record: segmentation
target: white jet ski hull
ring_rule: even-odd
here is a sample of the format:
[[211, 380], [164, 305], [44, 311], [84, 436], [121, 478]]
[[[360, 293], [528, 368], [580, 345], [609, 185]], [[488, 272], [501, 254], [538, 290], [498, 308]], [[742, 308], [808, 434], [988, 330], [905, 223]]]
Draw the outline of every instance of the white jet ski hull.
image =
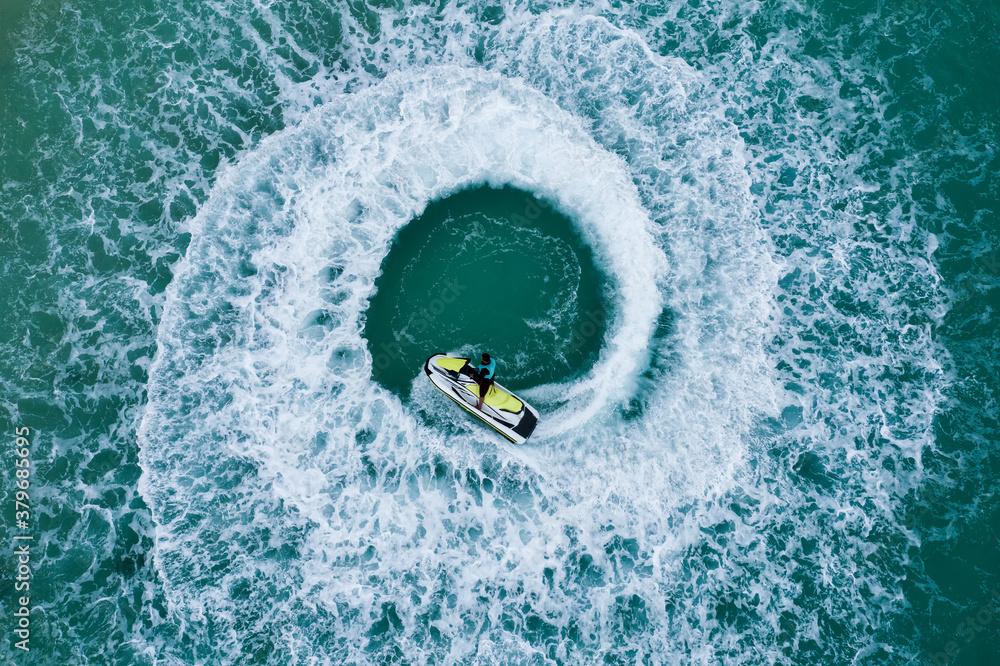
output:
[[479, 388], [477, 382], [462, 370], [470, 370], [468, 358], [438, 353], [432, 356], [425, 362], [424, 370], [430, 380], [437, 388], [467, 411], [483, 421], [510, 441], [522, 445], [532, 433], [538, 421], [538, 412], [517, 396], [498, 384], [494, 384], [488, 393], [481, 411], [476, 408], [479, 401]]

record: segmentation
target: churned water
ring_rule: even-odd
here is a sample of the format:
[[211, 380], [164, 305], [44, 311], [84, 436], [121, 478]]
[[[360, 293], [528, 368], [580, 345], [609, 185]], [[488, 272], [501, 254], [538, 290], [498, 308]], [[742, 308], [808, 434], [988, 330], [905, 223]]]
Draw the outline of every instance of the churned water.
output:
[[[204, 3], [44, 0], [0, 6], [0, 293], [0, 416], [7, 434], [3, 488], [5, 658], [17, 664], [981, 664], [1000, 661], [1000, 516], [996, 492], [998, 412], [1000, 5], [988, 3], [876, 2], [264, 2]], [[460, 412], [421, 377], [422, 360], [438, 350], [476, 354], [486, 346], [500, 359], [499, 374], [543, 415], [529, 443], [514, 447]]]

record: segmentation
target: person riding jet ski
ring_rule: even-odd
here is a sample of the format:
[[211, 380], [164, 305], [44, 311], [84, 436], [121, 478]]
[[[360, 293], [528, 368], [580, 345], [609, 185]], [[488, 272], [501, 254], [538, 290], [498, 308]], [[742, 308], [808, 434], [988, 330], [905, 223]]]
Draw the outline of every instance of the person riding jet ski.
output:
[[479, 401], [477, 405], [477, 409], [482, 410], [482, 406], [488, 391], [493, 387], [495, 376], [496, 361], [492, 359], [488, 353], [481, 354], [481, 364], [480, 368], [476, 369], [469, 365], [467, 367], [469, 375], [475, 379], [480, 389], [479, 394]]
[[482, 354], [480, 367], [476, 368], [468, 357], [438, 352], [428, 358], [424, 365], [424, 371], [431, 383], [457, 404], [483, 421], [510, 441], [522, 445], [533, 432], [539, 417], [538, 412], [518, 396], [495, 381], [496, 363], [487, 353]]

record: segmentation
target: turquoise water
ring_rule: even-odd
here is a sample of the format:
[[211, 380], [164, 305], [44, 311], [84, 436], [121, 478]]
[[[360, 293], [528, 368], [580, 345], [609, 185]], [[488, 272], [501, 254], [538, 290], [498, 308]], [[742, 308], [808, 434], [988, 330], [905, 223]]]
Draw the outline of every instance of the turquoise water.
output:
[[[431, 203], [420, 216], [401, 229], [381, 265], [371, 301], [365, 309], [364, 337], [372, 360], [372, 379], [405, 399], [410, 395], [415, 372], [435, 350], [463, 353], [477, 363], [484, 352], [498, 359], [497, 380], [512, 391], [544, 384], [566, 384], [588, 372], [598, 357], [611, 310], [604, 296], [608, 286], [601, 270], [595, 265], [590, 247], [576, 230], [572, 221], [549, 204], [514, 188], [474, 188]], [[316, 316], [326, 326], [325, 311]]]
[[[3, 485], [5, 658], [16, 664], [908, 664], [984, 664], [998, 661], [1000, 543], [996, 494], [1000, 280], [997, 128], [1000, 9], [997, 4], [871, 3], [240, 3], [212, 5], [45, 0], [0, 7], [0, 300], [0, 419], [10, 442]], [[529, 193], [564, 216], [522, 259], [538, 271], [513, 287], [528, 297], [600, 299], [610, 315], [584, 358], [536, 382], [519, 374], [517, 388], [543, 415], [528, 445], [516, 448], [471, 423], [451, 424], [452, 408], [413, 370], [390, 390], [376, 376], [370, 323], [407, 225], [456, 195], [482, 225], [506, 217], [511, 204], [492, 200], [483, 186]], [[31, 535], [31, 652], [15, 648], [15, 535]], [[15, 523], [17, 427], [30, 429], [30, 525]], [[543, 332], [545, 323], [518, 312], [513, 327]], [[427, 248], [405, 247], [402, 268]], [[503, 345], [524, 336], [504, 328]]]

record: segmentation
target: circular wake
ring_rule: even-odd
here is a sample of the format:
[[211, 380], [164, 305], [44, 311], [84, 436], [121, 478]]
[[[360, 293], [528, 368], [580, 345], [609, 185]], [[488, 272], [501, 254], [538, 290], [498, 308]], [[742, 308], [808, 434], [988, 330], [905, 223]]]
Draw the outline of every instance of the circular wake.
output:
[[[752, 213], [736, 132], [689, 100], [694, 83], [686, 65], [656, 58], [602, 22], [586, 21], [556, 37], [542, 24], [536, 37], [571, 49], [559, 62], [529, 33], [521, 62], [507, 63], [512, 76], [443, 66], [395, 76], [310, 112], [295, 128], [275, 135], [222, 176], [193, 224], [194, 240], [168, 295], [140, 438], [145, 472], [140, 485], [157, 521], [157, 564], [175, 611], [195, 620], [277, 623], [290, 612], [319, 614], [333, 631], [315, 638], [293, 630], [288, 644], [313, 643], [312, 649], [347, 660], [433, 636], [431, 651], [453, 649], [476, 636], [487, 636], [496, 648], [477, 647], [480, 656], [528, 654], [510, 623], [534, 622], [517, 611], [523, 600], [547, 598], [559, 611], [541, 624], [558, 634], [578, 615], [585, 641], [600, 641], [601, 608], [620, 606], [644, 617], [664, 604], [664, 590], [646, 589], [647, 568], [632, 568], [640, 557], [682, 550], [686, 537], [669, 528], [670, 509], [728, 491], [745, 459], [749, 427], [772, 398], [761, 342], [768, 327], [771, 265]], [[528, 448], [510, 448], [484, 430], [444, 426], [433, 412], [452, 409], [418, 381], [412, 400], [424, 418], [372, 380], [374, 362], [362, 336], [365, 312], [381, 263], [397, 231], [435, 199], [477, 184], [514, 186], [556, 203], [572, 220], [610, 282], [613, 303], [600, 356], [590, 372], [569, 382], [537, 386], [523, 393], [543, 414]], [[633, 79], [637, 66], [646, 103], [598, 128], [588, 127], [586, 104]], [[631, 67], [580, 81], [571, 60], [604, 30]], [[612, 133], [620, 135], [626, 160], [594, 141], [594, 131], [605, 146]], [[548, 75], [528, 85], [517, 76], [517, 68]], [[384, 627], [394, 637], [372, 638], [372, 626]], [[599, 535], [617, 525], [614, 547]]]
[[[991, 90], [970, 83], [990, 58], [991, 10], [888, 2], [862, 11], [829, 3], [546, 3], [494, 0], [453, 3], [75, 3], [18, 3], [0, 43], [2, 204], [10, 231], [0, 235], [9, 307], [0, 408], [32, 433], [39, 553], [32, 628], [37, 663], [301, 664], [882, 663], [957, 657], [974, 661], [994, 646], [965, 621], [988, 601], [989, 567], [964, 566], [994, 558], [994, 444], [996, 239], [989, 215], [997, 191]], [[528, 446], [512, 448], [433, 391], [415, 363], [401, 363], [402, 402], [376, 375], [381, 361], [362, 333], [375, 320], [370, 303], [391, 242], [437, 203], [465, 188], [519, 187], [564, 212], [607, 291], [607, 329], [589, 339], [588, 357], [548, 375], [507, 374], [543, 416]], [[537, 235], [530, 284], [545, 284], [552, 308], [518, 314], [526, 328], [566, 340], [576, 265], [563, 246]]]

